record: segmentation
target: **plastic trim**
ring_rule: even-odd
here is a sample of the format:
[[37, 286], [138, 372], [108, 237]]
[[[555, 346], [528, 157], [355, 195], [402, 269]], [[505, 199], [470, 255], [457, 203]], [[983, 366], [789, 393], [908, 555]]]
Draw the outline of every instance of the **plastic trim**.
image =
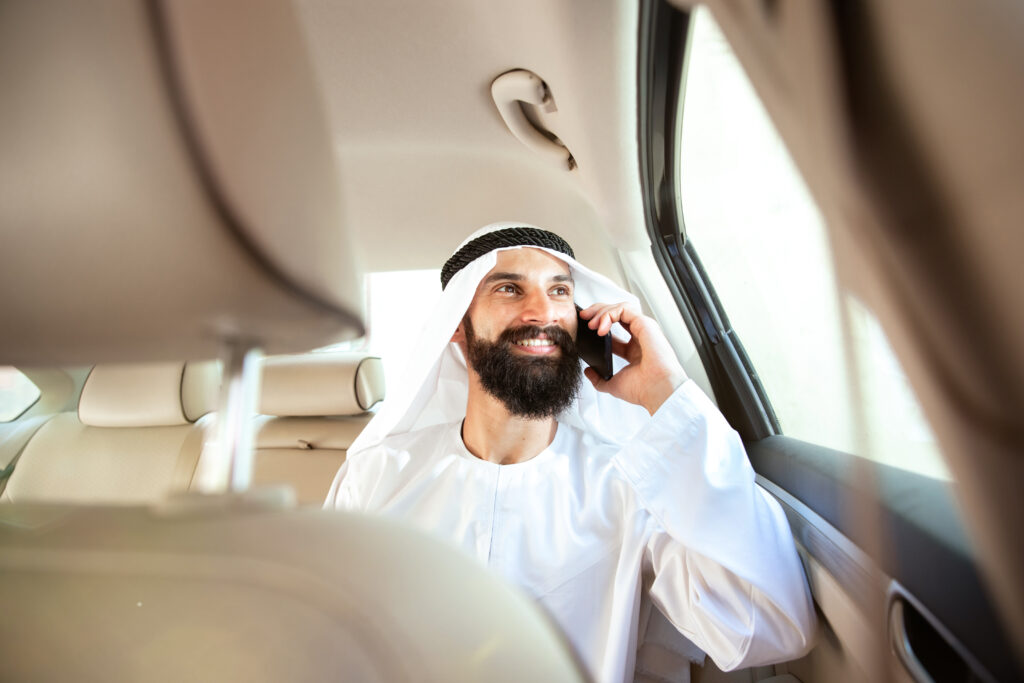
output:
[[689, 14], [676, 10], [662, 0], [648, 0], [641, 4], [638, 67], [638, 139], [642, 200], [654, 258], [682, 314], [706, 371], [720, 409], [736, 430], [746, 439], [757, 439], [779, 433], [779, 426], [769, 401], [735, 333], [727, 326], [711, 284], [694, 262], [692, 248], [683, 242], [684, 224], [677, 190], [676, 152], [681, 124], [680, 106], [683, 101], [691, 22]]
[[797, 539], [815, 555], [814, 543], [823, 556], [817, 560], [830, 572], [837, 571], [836, 579], [856, 600], [865, 595], [856, 574], [844, 573], [843, 563], [835, 564], [831, 547], [857, 559], [868, 572], [876, 564], [884, 577], [894, 580], [933, 616], [933, 623], [943, 624], [951, 640], [956, 642], [999, 681], [1020, 679], [1006, 633], [975, 564], [969, 540], [958, 515], [949, 483], [869, 461], [859, 464], [870, 469], [875, 482], [881, 527], [874, 530], [883, 532], [884, 555], [872, 559], [859, 549], [877, 544], [865, 536], [873, 531], [856, 524], [850, 513], [871, 503], [849, 478], [855, 456], [780, 435], [759, 441], [744, 444], [761, 485], [783, 503]]

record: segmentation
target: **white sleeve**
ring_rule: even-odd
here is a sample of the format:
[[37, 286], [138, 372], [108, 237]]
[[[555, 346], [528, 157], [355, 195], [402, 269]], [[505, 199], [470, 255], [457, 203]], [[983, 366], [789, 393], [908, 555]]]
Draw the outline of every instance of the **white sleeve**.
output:
[[757, 484], [739, 437], [695, 383], [688, 380], [667, 400], [644, 429], [615, 456], [615, 463], [634, 488], [639, 505], [651, 514], [653, 531], [647, 543], [645, 562], [654, 572], [651, 600], [680, 631], [703, 649], [723, 671], [796, 658], [810, 649], [815, 628], [815, 617], [809, 591], [785, 515], [778, 503]]

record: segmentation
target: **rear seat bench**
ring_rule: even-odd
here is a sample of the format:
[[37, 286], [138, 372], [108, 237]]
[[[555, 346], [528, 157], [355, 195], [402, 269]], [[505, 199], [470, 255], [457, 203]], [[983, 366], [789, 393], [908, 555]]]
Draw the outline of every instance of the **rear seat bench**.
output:
[[31, 438], [53, 415], [47, 414], [23, 419], [13, 423], [0, 424], [0, 501], [4, 500], [2, 494], [6, 486], [8, 478], [12, 475], [23, 448]]
[[0, 501], [26, 501], [131, 504], [152, 502], [173, 491], [188, 490], [203, 444], [203, 428], [216, 399], [220, 378], [216, 363], [156, 363], [143, 365], [98, 365], [92, 370], [82, 390], [77, 412], [60, 413], [45, 423], [26, 444], [1, 496]]
[[384, 398], [384, 374], [381, 359], [360, 353], [316, 353], [293, 356], [268, 357], [264, 362], [259, 408], [256, 427], [253, 485], [288, 484], [292, 486], [300, 505], [321, 505], [350, 445], [374, 415], [369, 410]]
[[[4, 446], [21, 453], [0, 496], [0, 502], [47, 502], [145, 504], [193, 487], [193, 479], [213, 413], [220, 381], [219, 366], [213, 362], [133, 365], [98, 365], [92, 370], [82, 390], [78, 411], [61, 413], [35, 422], [15, 444], [13, 435]], [[349, 352], [270, 357], [264, 361], [260, 408], [256, 423], [253, 484], [290, 484], [300, 505], [321, 505], [348, 448], [371, 418], [370, 409], [385, 397], [383, 367], [379, 358]]]

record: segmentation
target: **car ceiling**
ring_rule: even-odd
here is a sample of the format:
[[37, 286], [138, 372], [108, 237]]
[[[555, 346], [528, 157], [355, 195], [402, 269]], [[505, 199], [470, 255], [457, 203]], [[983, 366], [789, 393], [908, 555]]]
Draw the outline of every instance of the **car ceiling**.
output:
[[[639, 194], [635, 84], [638, 11], [634, 2], [603, 4], [574, 0], [479, 3], [472, 0], [416, 2], [335, 3], [317, 0], [299, 2], [302, 25], [308, 37], [312, 62], [326, 100], [330, 129], [340, 165], [346, 213], [361, 262], [367, 270], [439, 267], [452, 249], [477, 227], [500, 220], [519, 220], [539, 224], [564, 234], [587, 264], [622, 278], [605, 241], [627, 250], [647, 247]], [[518, 142], [506, 128], [490, 95], [493, 78], [512, 69], [530, 69], [548, 83], [558, 111], [544, 116], [545, 124], [566, 143], [580, 166], [574, 171], [551, 164]]]
[[[220, 339], [243, 336], [259, 339], [266, 352], [296, 351], [361, 333], [350, 313], [360, 299], [356, 276], [363, 271], [439, 267], [455, 247], [476, 227], [501, 220], [532, 222], [564, 234], [585, 264], [625, 282], [615, 248], [648, 254], [639, 186], [635, 85], [638, 14], [635, 1], [595, 6], [579, 1], [487, 4], [486, 10], [471, 2], [384, 3], [174, 2], [108, 0], [100, 10], [75, 3], [6, 5], [1, 85], [16, 105], [4, 111], [2, 133], [9, 154], [0, 172], [9, 195], [2, 216], [10, 259], [0, 276], [4, 289], [28, 294], [5, 302], [0, 314], [19, 323], [20, 335], [0, 340], [4, 360], [19, 364], [204, 358], [217, 355]], [[504, 125], [488, 92], [493, 79], [512, 68], [531, 69], [547, 82], [558, 108], [544, 122], [570, 147], [579, 168], [557, 167], [520, 144]]]

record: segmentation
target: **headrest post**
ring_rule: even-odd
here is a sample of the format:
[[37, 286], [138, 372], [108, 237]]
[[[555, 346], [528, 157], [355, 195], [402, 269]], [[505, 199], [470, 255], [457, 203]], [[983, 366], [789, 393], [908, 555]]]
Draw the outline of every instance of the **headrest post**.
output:
[[228, 490], [239, 492], [247, 490], [251, 482], [253, 469], [254, 420], [260, 391], [262, 351], [247, 340], [232, 339], [224, 343], [221, 356], [224, 371], [216, 418], [216, 436], [208, 455], [204, 453], [197, 476], [197, 487], [205, 493], [218, 493]]

